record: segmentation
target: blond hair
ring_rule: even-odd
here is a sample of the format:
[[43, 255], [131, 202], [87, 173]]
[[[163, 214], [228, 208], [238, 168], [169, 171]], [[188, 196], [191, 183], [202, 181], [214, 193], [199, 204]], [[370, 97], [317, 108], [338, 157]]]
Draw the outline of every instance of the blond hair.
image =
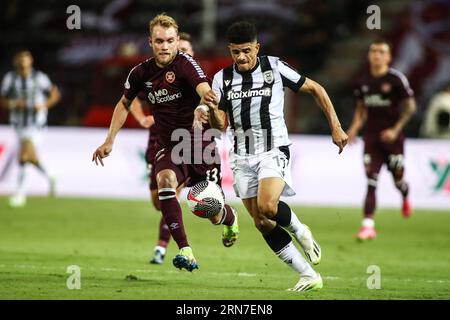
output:
[[178, 35], [178, 25], [176, 21], [171, 17], [167, 15], [164, 13], [162, 13], [153, 18], [149, 23], [149, 32], [151, 37], [153, 30], [155, 26], [161, 26], [165, 28], [168, 28], [173, 27], [176, 31]]

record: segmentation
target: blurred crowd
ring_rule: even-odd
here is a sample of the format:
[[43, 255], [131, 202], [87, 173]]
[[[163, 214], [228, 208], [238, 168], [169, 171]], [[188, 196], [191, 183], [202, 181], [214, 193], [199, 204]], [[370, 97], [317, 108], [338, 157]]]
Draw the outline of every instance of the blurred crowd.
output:
[[[335, 53], [332, 49], [344, 41], [349, 41], [364, 29], [367, 16], [366, 9], [371, 3], [366, 0], [250, 0], [246, 1], [230, 0], [205, 1], [187, 0], [126, 0], [72, 1], [44, 0], [38, 1], [11, 0], [3, 1], [0, 13], [0, 75], [4, 75], [11, 67], [11, 58], [17, 50], [27, 48], [34, 54], [36, 68], [45, 71], [61, 90], [61, 103], [49, 113], [49, 125], [104, 126], [108, 124], [115, 103], [122, 93], [122, 83], [131, 67], [149, 56], [150, 51], [147, 44], [148, 22], [156, 13], [167, 12], [177, 20], [182, 30], [192, 35], [198, 59], [210, 76], [229, 61], [224, 35], [229, 22], [245, 18], [257, 24], [263, 54], [277, 55], [298, 68], [300, 72], [312, 77], [326, 68], [326, 62]], [[423, 128], [427, 111], [435, 95], [448, 91], [450, 68], [450, 1], [409, 1], [401, 0], [407, 10], [395, 26], [385, 34], [394, 44], [394, 65], [407, 75], [417, 95], [419, 112], [409, 132], [410, 136], [426, 135], [433, 131]], [[352, 93], [345, 90], [331, 90], [337, 111], [342, 113], [344, 125], [349, 123], [352, 110], [342, 110], [344, 100]], [[67, 7], [74, 4], [81, 8], [81, 30], [68, 30], [66, 26]], [[295, 124], [290, 127], [292, 132], [309, 133], [324, 133], [324, 127], [308, 127], [307, 131]], [[336, 83], [344, 88], [352, 81], [353, 73], [348, 73], [348, 79], [339, 79]], [[429, 122], [444, 127], [446, 123], [445, 108], [438, 120]], [[367, 52], [361, 52], [357, 64], [364, 69]], [[8, 118], [4, 109], [0, 114], [0, 123], [7, 123]], [[389, 1], [377, 1], [381, 8]], [[126, 126], [138, 126], [131, 121]]]

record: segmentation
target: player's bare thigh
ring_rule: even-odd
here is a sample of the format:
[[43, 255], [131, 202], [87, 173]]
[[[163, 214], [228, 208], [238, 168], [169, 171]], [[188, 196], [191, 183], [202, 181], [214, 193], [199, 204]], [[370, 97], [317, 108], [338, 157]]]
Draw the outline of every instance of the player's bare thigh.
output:
[[286, 183], [282, 178], [276, 177], [271, 177], [269, 178], [264, 178], [260, 180], [258, 186], [257, 205], [258, 211], [266, 217], [270, 218], [274, 217], [277, 213], [278, 209], [278, 203]]
[[19, 160], [22, 163], [28, 163], [26, 162], [37, 163], [38, 161], [37, 156], [36, 149], [32, 141], [28, 139], [25, 139], [21, 141]]
[[270, 233], [277, 224], [269, 218], [271, 218], [276, 215], [278, 208], [278, 202], [285, 185], [284, 179], [273, 177], [275, 178], [265, 178], [260, 180], [258, 186], [258, 196], [251, 198], [242, 200], [245, 207], [252, 217], [256, 227], [261, 233], [265, 235]]

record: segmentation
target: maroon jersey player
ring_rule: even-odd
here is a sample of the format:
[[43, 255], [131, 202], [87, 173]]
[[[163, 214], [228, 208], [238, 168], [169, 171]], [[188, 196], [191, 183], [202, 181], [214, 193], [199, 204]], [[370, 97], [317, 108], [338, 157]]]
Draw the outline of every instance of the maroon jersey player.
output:
[[411, 207], [408, 197], [409, 186], [404, 179], [404, 143], [405, 137], [402, 130], [415, 111], [416, 107], [413, 92], [405, 76], [399, 71], [389, 67], [391, 59], [390, 45], [384, 41], [376, 41], [370, 45], [368, 56], [370, 71], [363, 75], [359, 81], [354, 91], [357, 101], [357, 105], [352, 123], [347, 132], [350, 140], [354, 141], [360, 129], [366, 124], [364, 135], [364, 162], [368, 183], [368, 187], [364, 207], [364, 218], [357, 236], [361, 240], [373, 239], [376, 235], [374, 217], [376, 202], [375, 193], [380, 170], [384, 163], [393, 175], [396, 188], [400, 191], [403, 200], [402, 213], [404, 217], [409, 217], [411, 213]]
[[[201, 99], [211, 88], [205, 75], [201, 68], [190, 55], [178, 51], [178, 26], [174, 19], [166, 15], [158, 15], [149, 24], [150, 33], [149, 42], [153, 50], [154, 57], [143, 62], [131, 70], [124, 84], [124, 93], [115, 109], [106, 141], [93, 153], [93, 161], [103, 165], [103, 158], [110, 154], [115, 137], [126, 119], [132, 102], [141, 92], [145, 92], [148, 102], [154, 105], [153, 114], [157, 131], [156, 152], [154, 162], [161, 210], [166, 223], [169, 227], [171, 235], [179, 247], [181, 252], [172, 261], [177, 268], [184, 268], [190, 271], [198, 267], [186, 236], [182, 216], [181, 208], [176, 196], [176, 188], [181, 184], [188, 181], [192, 183], [208, 179], [220, 183], [219, 163], [208, 164], [205, 160], [198, 164], [193, 164], [183, 158], [180, 164], [174, 159], [172, 149], [179, 146], [179, 140], [171, 138], [176, 130], [193, 133], [194, 112]], [[226, 205], [223, 211], [217, 216], [210, 219], [214, 224], [223, 224], [226, 231], [232, 230], [236, 226], [237, 220], [233, 209]], [[204, 141], [203, 147], [209, 146], [212, 141]], [[238, 235], [233, 235], [233, 243]], [[192, 150], [194, 154], [198, 154], [196, 150]], [[228, 236], [230, 232], [223, 232]]]
[[[131, 112], [136, 119], [140, 123], [142, 127], [149, 129], [149, 132], [147, 148], [145, 154], [145, 159], [148, 167], [149, 187], [153, 206], [158, 211], [160, 211], [160, 207], [154, 162], [155, 155], [157, 147], [156, 143], [157, 137], [157, 132], [156, 125], [154, 123], [153, 111], [154, 105], [147, 103], [147, 95], [142, 90], [137, 98], [132, 101]], [[171, 238], [170, 231], [163, 217], [161, 215], [158, 231], [158, 238], [152, 254], [150, 261], [151, 264], [163, 264], [166, 253], [166, 250]], [[194, 57], [191, 36], [186, 33], [180, 32], [179, 35], [180, 38], [178, 48], [179, 50], [188, 54]], [[150, 115], [146, 116], [143, 110], [143, 105], [146, 105], [148, 110], [150, 111]], [[177, 188], [177, 199], [179, 195], [184, 185], [184, 183]]]

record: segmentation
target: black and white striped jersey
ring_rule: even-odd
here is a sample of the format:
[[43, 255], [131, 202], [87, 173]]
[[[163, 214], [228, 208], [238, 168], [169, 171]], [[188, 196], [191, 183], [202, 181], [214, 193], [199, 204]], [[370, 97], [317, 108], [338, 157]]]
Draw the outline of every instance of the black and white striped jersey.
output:
[[33, 70], [30, 75], [25, 78], [19, 75], [17, 72], [13, 71], [8, 72], [3, 78], [0, 91], [0, 96], [10, 99], [23, 99], [27, 102], [25, 109], [12, 109], [10, 112], [10, 123], [17, 128], [22, 128], [41, 127], [45, 125], [47, 120], [47, 109], [36, 111], [34, 107], [37, 104], [43, 104], [47, 99], [51, 89], [52, 83], [46, 74], [42, 72]]
[[287, 87], [297, 92], [304, 83], [306, 78], [300, 74], [293, 68], [277, 57], [269, 56], [260, 56], [255, 67], [247, 72], [239, 72], [234, 65], [224, 69], [215, 74], [212, 87], [215, 93], [220, 99], [219, 108], [227, 113], [229, 122], [234, 138], [234, 152], [241, 155], [250, 154], [258, 154], [272, 149], [272, 148], [290, 144], [284, 117], [284, 88]]

